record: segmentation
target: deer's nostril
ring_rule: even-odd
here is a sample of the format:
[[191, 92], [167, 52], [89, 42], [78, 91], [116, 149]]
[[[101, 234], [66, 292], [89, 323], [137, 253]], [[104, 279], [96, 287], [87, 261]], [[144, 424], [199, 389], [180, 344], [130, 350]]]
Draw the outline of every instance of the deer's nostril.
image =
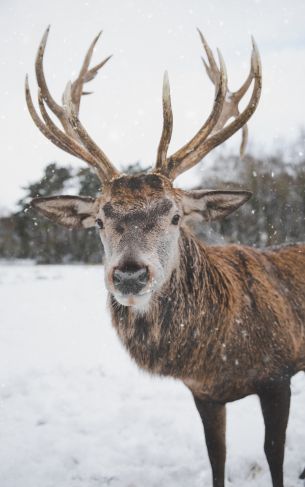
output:
[[140, 292], [146, 285], [149, 279], [149, 275], [147, 267], [138, 267], [134, 266], [132, 267], [126, 267], [122, 269], [116, 268], [113, 273], [113, 284], [115, 288], [123, 294], [136, 294]]
[[138, 277], [139, 282], [144, 283], [146, 284], [148, 280], [148, 272], [147, 268], [143, 268], [139, 274]]
[[118, 285], [121, 281], [122, 279], [122, 275], [121, 277], [122, 272], [117, 269], [115, 269], [113, 273], [113, 279], [114, 285]]

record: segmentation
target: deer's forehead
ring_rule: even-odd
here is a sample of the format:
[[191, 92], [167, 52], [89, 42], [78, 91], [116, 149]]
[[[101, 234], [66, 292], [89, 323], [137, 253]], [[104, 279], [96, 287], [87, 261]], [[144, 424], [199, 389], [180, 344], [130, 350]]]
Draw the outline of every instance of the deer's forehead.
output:
[[170, 182], [165, 178], [156, 174], [142, 174], [133, 176], [122, 176], [114, 180], [109, 187], [100, 201], [100, 208], [103, 212], [105, 217], [111, 219], [129, 219], [137, 220], [165, 215], [169, 213], [175, 204], [175, 192]]
[[157, 174], [139, 174], [141, 175], [127, 176], [122, 176], [114, 180], [109, 187], [110, 198], [114, 200], [119, 200], [123, 197], [125, 201], [130, 199], [141, 198], [152, 198], [159, 197], [167, 191], [172, 190], [172, 186], [169, 180]]
[[168, 198], [165, 197], [157, 200], [137, 200], [128, 203], [124, 202], [109, 201], [102, 205], [102, 210], [106, 219], [118, 221], [123, 221], [126, 223], [131, 223], [138, 222], [136, 223], [146, 222], [149, 220], [168, 215], [175, 204]]

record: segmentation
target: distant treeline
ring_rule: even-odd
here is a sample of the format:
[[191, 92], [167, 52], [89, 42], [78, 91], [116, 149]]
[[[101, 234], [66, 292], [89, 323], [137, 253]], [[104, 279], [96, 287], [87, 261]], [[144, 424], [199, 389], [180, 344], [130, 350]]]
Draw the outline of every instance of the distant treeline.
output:
[[[223, 241], [262, 246], [298, 241], [305, 241], [305, 158], [299, 157], [296, 164], [289, 163], [282, 153], [267, 159], [258, 157], [248, 156], [241, 162], [239, 158], [220, 156], [213, 167], [213, 171], [202, 172], [202, 179], [196, 187], [220, 189], [247, 189], [253, 192], [253, 198], [233, 215], [220, 222], [209, 225], [194, 225], [193, 230], [204, 240], [210, 243]], [[95, 196], [100, 188], [100, 183], [90, 169], [82, 169], [77, 172], [70, 167], [64, 168], [53, 163], [46, 166], [42, 180], [24, 187], [25, 195], [18, 203], [19, 210], [9, 216], [0, 218], [0, 258], [13, 259], [33, 259], [38, 263], [101, 262], [103, 253], [101, 243], [95, 229], [83, 230], [70, 230], [52, 223], [39, 215], [30, 207], [30, 202], [33, 197], [69, 193], [69, 188], [76, 189], [78, 194]], [[138, 163], [128, 168], [128, 172], [133, 173], [141, 171], [142, 167]]]

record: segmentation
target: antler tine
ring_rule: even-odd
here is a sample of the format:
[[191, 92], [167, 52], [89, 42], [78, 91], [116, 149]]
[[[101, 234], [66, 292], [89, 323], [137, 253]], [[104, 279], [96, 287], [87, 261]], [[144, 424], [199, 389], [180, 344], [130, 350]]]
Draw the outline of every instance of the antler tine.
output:
[[42, 133], [47, 138], [58, 147], [74, 156], [82, 159], [94, 168], [97, 172], [100, 179], [105, 179], [105, 174], [98, 165], [97, 162], [86, 149], [82, 147], [73, 139], [64, 133], [57, 127], [49, 116], [45, 108], [42, 96], [41, 91], [38, 92], [38, 100], [40, 108], [45, 124], [40, 118], [34, 106], [31, 95], [28, 80], [28, 76], [26, 76], [25, 85], [26, 102], [31, 116], [35, 124]]
[[[214, 148], [226, 140], [238, 130], [242, 127], [242, 140], [240, 148], [240, 154], [243, 155], [248, 139], [248, 131], [246, 123], [254, 112], [258, 104], [261, 92], [261, 67], [259, 53], [253, 37], [252, 39], [251, 70], [246, 80], [237, 92], [233, 93], [228, 90], [227, 85], [227, 81], [224, 62], [220, 53], [218, 50], [219, 62], [219, 68], [216, 62], [213, 54], [203, 35], [198, 28], [199, 34], [209, 62], [203, 61], [208, 75], [215, 86], [216, 92], [216, 96], [213, 108], [211, 114], [208, 119], [196, 135], [184, 146], [167, 159], [163, 165], [161, 171], [168, 177], [173, 180], [180, 174], [194, 166], [209, 152]], [[238, 103], [247, 91], [252, 82], [254, 78], [254, 86], [250, 101], [244, 110], [240, 113]], [[226, 124], [231, 117], [235, 117], [233, 121], [227, 125]]]
[[102, 33], [103, 32], [99, 32], [92, 42], [86, 54], [81, 68], [77, 79], [73, 82], [71, 86], [72, 100], [75, 106], [76, 110], [78, 114], [79, 109], [80, 101], [83, 89], [83, 85], [85, 81], [85, 77], [88, 71], [89, 66], [95, 46]]
[[[49, 26], [44, 34], [39, 46], [35, 64], [37, 82], [39, 87], [38, 94], [38, 101], [43, 121], [37, 113], [34, 106], [31, 96], [27, 77], [25, 89], [27, 105], [33, 121], [43, 134], [56, 145], [72, 155], [82, 159], [96, 169], [98, 176], [102, 182], [107, 181], [119, 173], [112, 165], [102, 150], [98, 148], [78, 120], [78, 115], [81, 97], [83, 93], [83, 84], [93, 79], [101, 67], [109, 60], [111, 56], [105, 59], [94, 67], [89, 69], [90, 62], [95, 45], [100, 36], [100, 34], [93, 40], [85, 57], [78, 77], [73, 84], [69, 84], [69, 94], [64, 96], [66, 106], [61, 106], [54, 100], [49, 91], [46, 81], [43, 68], [43, 59], [49, 32]], [[54, 123], [47, 111], [45, 104], [60, 121], [63, 127], [64, 132]]]
[[240, 146], [240, 157], [243, 158], [248, 141], [248, 133], [249, 133], [247, 124], [245, 124], [242, 128], [242, 140]]
[[40, 90], [38, 93], [38, 101], [41, 113], [46, 124], [46, 125], [54, 137], [61, 143], [65, 150], [73, 155], [86, 161], [90, 165], [98, 172], [99, 176], [102, 176], [104, 180], [106, 175], [105, 173], [98, 164], [97, 160], [87, 151], [85, 147], [79, 145], [73, 138], [68, 135], [64, 133], [58, 128], [49, 115], [44, 105], [43, 99]]
[[224, 102], [227, 89], [227, 80], [226, 69], [224, 61], [220, 51], [218, 52], [220, 66], [219, 73], [219, 81], [215, 99], [211, 113], [206, 121], [194, 137], [186, 144], [165, 161], [162, 167], [162, 172], [170, 177], [174, 179], [179, 167], [184, 165], [184, 160], [210, 135], [220, 116]]
[[71, 85], [72, 101], [74, 105], [76, 113], [78, 114], [80, 105], [81, 96], [85, 94], [92, 94], [88, 92], [86, 93], [83, 92], [83, 85], [88, 82], [92, 80], [96, 76], [98, 72], [106, 63], [112, 56], [111, 55], [106, 58], [94, 67], [90, 69], [89, 68], [90, 63], [95, 46], [101, 35], [102, 31], [94, 38], [87, 52], [82, 65], [81, 69], [77, 78]]
[[253, 79], [253, 73], [252, 60], [249, 73], [247, 78], [240, 88], [233, 94], [235, 101], [238, 103], [246, 93], [248, 90], [250, 86]]
[[[252, 67], [253, 71], [254, 86], [251, 97], [249, 102], [245, 109], [229, 124], [211, 135], [182, 161], [180, 164], [174, 166], [174, 170], [170, 174], [171, 179], [175, 179], [178, 175], [194, 166], [213, 149], [222, 143], [226, 140], [242, 127], [243, 127], [250, 118], [257, 107], [260, 98], [262, 83], [262, 75], [260, 58], [258, 50], [254, 40], [253, 41]], [[243, 145], [247, 139], [247, 129], [244, 129], [244, 134]]]
[[[238, 108], [238, 104], [242, 98], [248, 90], [252, 82], [254, 77], [253, 58], [254, 54], [254, 50], [252, 50], [251, 61], [250, 66], [250, 70], [247, 78], [240, 88], [235, 92], [231, 94], [231, 99], [236, 103], [238, 115], [240, 113]], [[243, 157], [244, 155], [248, 140], [248, 128], [245, 124], [242, 128], [242, 138], [240, 146], [240, 157]], [[252, 37], [252, 43], [255, 43], [253, 36]]]
[[64, 110], [70, 125], [75, 135], [79, 137], [85, 147], [102, 165], [104, 167], [109, 179], [110, 179], [118, 175], [119, 173], [111, 163], [104, 152], [98, 147], [81, 123], [77, 115], [72, 99], [71, 82], [69, 82], [66, 87], [65, 91], [63, 95], [64, 105]]
[[[99, 69], [101, 69], [112, 57], [112, 55], [110, 55], [107, 57], [95, 66], [89, 70], [87, 72], [84, 81], [84, 83], [88, 82], [94, 79], [95, 77], [98, 73]], [[81, 95], [88, 95], [94, 93], [91, 91], [83, 91], [82, 90]], [[72, 83], [72, 94], [73, 94], [73, 84], [75, 83]], [[76, 95], [73, 95], [73, 97], [75, 100], [74, 96]], [[78, 109], [79, 111], [79, 107], [78, 105]]]
[[[223, 127], [228, 120], [233, 116], [235, 117], [239, 115], [238, 103], [247, 91], [253, 79], [252, 60], [251, 61], [251, 68], [248, 77], [239, 90], [233, 93], [227, 88], [227, 92], [222, 112], [220, 117], [212, 132], [214, 133]], [[210, 65], [205, 62], [204, 58], [202, 58], [205, 68], [210, 79], [217, 89], [219, 77], [219, 70], [214, 58], [213, 54], [202, 33], [198, 30], [202, 42], [208, 58]], [[242, 139], [240, 147], [240, 154], [243, 155], [247, 142], [248, 129], [243, 127], [242, 133]]]
[[173, 124], [173, 117], [171, 104], [170, 89], [168, 74], [166, 70], [164, 74], [163, 85], [163, 128], [161, 137], [158, 149], [156, 166], [156, 170], [160, 170], [166, 162], [167, 153], [171, 138], [172, 134]]
[[217, 89], [217, 85], [219, 81], [220, 74], [219, 69], [215, 60], [213, 53], [206, 40], [199, 28], [197, 28], [199, 35], [207, 56], [210, 65], [208, 65], [203, 57], [202, 56], [202, 60], [208, 75], [211, 81], [215, 84], [215, 88]]
[[54, 100], [49, 91], [46, 81], [44, 73], [43, 64], [43, 60], [47, 41], [50, 29], [50, 24], [46, 30], [39, 45], [35, 63], [35, 67], [37, 83], [41, 91], [43, 98], [46, 102], [48, 106], [52, 111], [60, 120], [63, 124], [64, 115], [62, 107]]
[[26, 75], [25, 82], [25, 89], [26, 101], [29, 112], [35, 124], [43, 134], [44, 135], [56, 145], [60, 148], [64, 150], [67, 150], [64, 144], [59, 141], [51, 131], [42, 121], [36, 111], [33, 103], [30, 91], [28, 80], [28, 75]]
[[[255, 76], [257, 68], [261, 71], [260, 59], [258, 49], [253, 36], [251, 36], [252, 46], [251, 61], [250, 66], [250, 70], [247, 78], [240, 88], [236, 92], [232, 93], [228, 92], [227, 100], [227, 106], [224, 106], [224, 110], [223, 119], [219, 121], [219, 128], [222, 128], [231, 116], [239, 117], [240, 111], [238, 105], [243, 96], [246, 94]], [[242, 138], [240, 146], [240, 157], [243, 157], [244, 155], [248, 140], [248, 128], [247, 124], [242, 126]]]

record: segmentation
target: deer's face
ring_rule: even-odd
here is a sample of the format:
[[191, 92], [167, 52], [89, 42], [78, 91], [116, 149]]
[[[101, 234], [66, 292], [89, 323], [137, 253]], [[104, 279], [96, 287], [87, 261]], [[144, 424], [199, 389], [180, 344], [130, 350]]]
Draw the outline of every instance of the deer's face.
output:
[[105, 186], [103, 194], [95, 199], [69, 196], [33, 199], [33, 205], [49, 218], [68, 227], [97, 227], [105, 250], [105, 279], [108, 290], [120, 304], [133, 307], [140, 311], [146, 310], [154, 294], [161, 290], [163, 284], [169, 279], [174, 268], [179, 265], [179, 244], [180, 228], [188, 217], [211, 221], [227, 215], [236, 209], [249, 198], [250, 193], [245, 191], [220, 191], [202, 190], [186, 191], [174, 189], [169, 179], [156, 173], [131, 176], [124, 175], [116, 178]]
[[145, 308], [154, 294], [159, 290], [170, 275], [178, 260], [178, 251], [179, 229], [183, 214], [181, 206], [174, 190], [166, 179], [158, 175], [151, 174], [135, 176], [123, 176], [115, 180], [99, 201], [96, 221], [105, 251], [105, 279], [107, 288], [119, 303], [138, 308]]

